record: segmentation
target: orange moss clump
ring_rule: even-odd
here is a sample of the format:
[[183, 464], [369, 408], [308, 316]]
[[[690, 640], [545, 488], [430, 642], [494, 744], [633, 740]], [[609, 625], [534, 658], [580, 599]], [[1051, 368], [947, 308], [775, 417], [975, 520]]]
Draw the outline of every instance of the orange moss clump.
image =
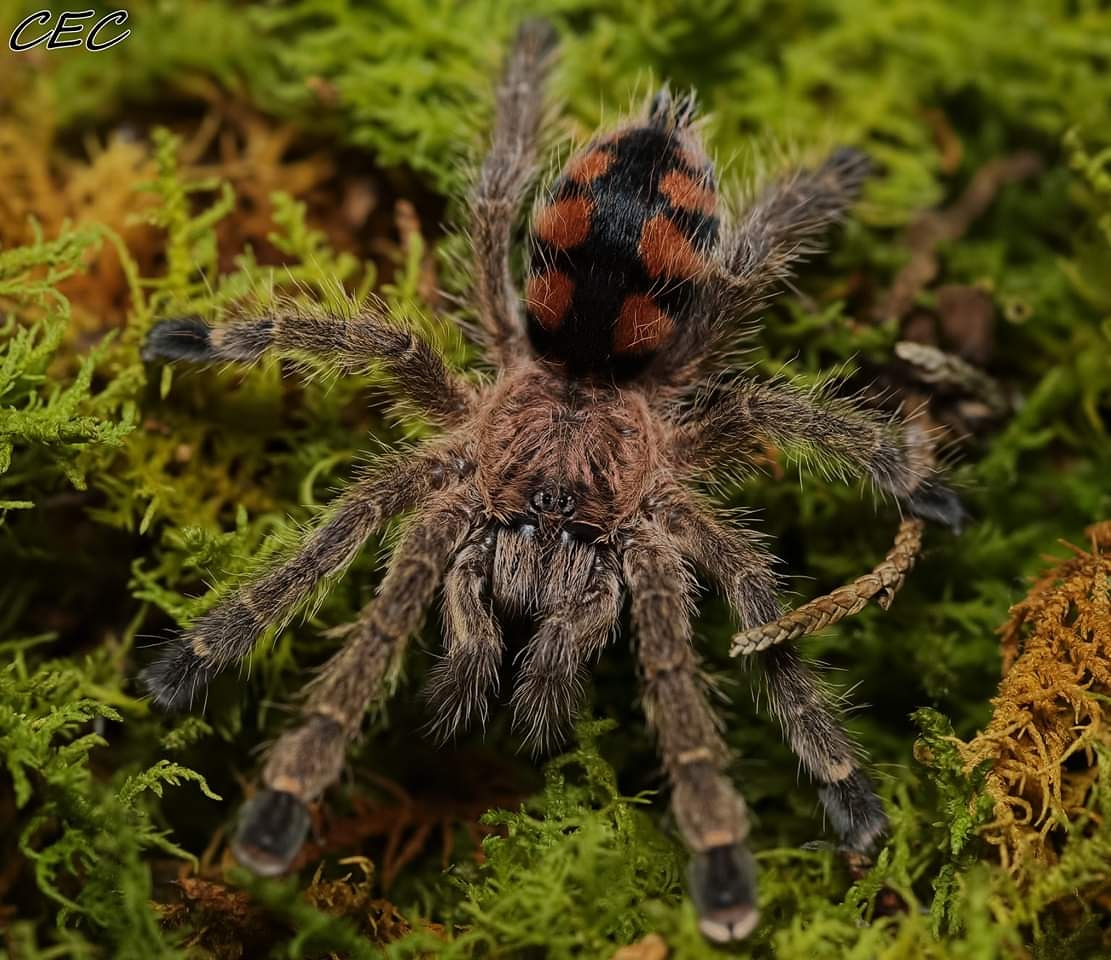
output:
[[[150, 137], [152, 128], [164, 125], [182, 138], [178, 162], [185, 183], [208, 182], [215, 196], [221, 183], [228, 183], [235, 198], [235, 211], [212, 224], [220, 255], [219, 272], [232, 271], [236, 257], [249, 247], [260, 265], [282, 265], [288, 258], [271, 243], [275, 229], [273, 196], [280, 191], [308, 205], [313, 226], [323, 230], [334, 248], [372, 255], [371, 242], [394, 231], [392, 202], [381, 203], [382, 189], [372, 170], [345, 171], [327, 151], [311, 147], [295, 125], [276, 122], [209, 85], [197, 82], [193, 104], [160, 114], [155, 124], [138, 120], [87, 133], [79, 140], [57, 128], [49, 105], [0, 119], [0, 177], [6, 188], [0, 196], [0, 250], [32, 243], [38, 234], [52, 239], [72, 225], [99, 224], [121, 239], [142, 278], [160, 274], [165, 258], [165, 233], [147, 221], [161, 201], [150, 188], [158, 173]], [[72, 349], [80, 351], [97, 342], [106, 330], [123, 326], [131, 304], [131, 290], [114, 243], [106, 242], [91, 252], [87, 269], [63, 280], [58, 287], [73, 306]], [[8, 87], [0, 84], [0, 100]]]
[[1098, 767], [1094, 745], [1111, 745], [1111, 730], [1103, 722], [1111, 691], [1111, 520], [1087, 528], [1091, 553], [1066, 543], [1075, 555], [1057, 563], [1035, 582], [1025, 599], [1011, 607], [1009, 619], [1002, 628], [1003, 676], [989, 726], [960, 749], [968, 772], [990, 761], [985, 788], [994, 805], [994, 818], [981, 829], [983, 838], [998, 849], [1002, 865], [1021, 882], [1033, 880], [1033, 870], [1057, 863], [1070, 823], [1089, 812], [1085, 807], [1095, 783], [1107, 773]]

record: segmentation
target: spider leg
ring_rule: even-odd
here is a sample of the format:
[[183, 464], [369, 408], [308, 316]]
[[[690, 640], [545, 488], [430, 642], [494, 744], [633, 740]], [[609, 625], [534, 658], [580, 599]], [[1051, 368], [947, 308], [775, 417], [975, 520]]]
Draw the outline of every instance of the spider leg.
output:
[[493, 612], [490, 583], [496, 535], [492, 530], [484, 530], [460, 551], [445, 576], [443, 614], [445, 637], [444, 657], [431, 671], [427, 693], [435, 712], [434, 731], [445, 740], [467, 727], [477, 713], [484, 726], [488, 715], [488, 698], [497, 691], [503, 644], [501, 627]]
[[391, 517], [422, 502], [430, 493], [456, 479], [466, 468], [463, 459], [442, 450], [409, 457], [405, 463], [395, 458], [354, 483], [339, 499], [329, 518], [307, 536], [295, 554], [274, 569], [223, 599], [171, 642], [166, 652], [143, 672], [142, 679], [154, 701], [164, 709], [188, 708], [197, 693], [228, 666], [246, 656], [266, 628], [284, 624], [311, 597], [322, 582], [341, 573], [369, 537]]
[[858, 765], [859, 749], [842, 725], [832, 692], [791, 645], [782, 645], [759, 654], [771, 709], [792, 749], [805, 769], [818, 784], [819, 800], [844, 848], [857, 853], [871, 854], [888, 828], [887, 815], [871, 781]]
[[502, 365], [524, 349], [524, 328], [520, 298], [511, 274], [510, 249], [516, 218], [535, 167], [543, 105], [543, 92], [556, 38], [551, 26], [543, 20], [528, 20], [519, 28], [496, 93], [496, 113], [491, 146], [481, 166], [470, 200], [471, 236], [476, 262], [475, 292], [480, 322], [496, 361]]
[[648, 720], [656, 733], [662, 758], [672, 785], [672, 808], [682, 836], [691, 853], [691, 895], [700, 915], [700, 928], [708, 938], [720, 942], [744, 939], [757, 923], [755, 863], [744, 842], [750, 829], [744, 802], [722, 771], [729, 754], [701, 677], [691, 639], [691, 619], [695, 584], [678, 551], [662, 533], [647, 524], [632, 536], [623, 555], [624, 577], [630, 592], [632, 621], [639, 637], [638, 655], [643, 678], [643, 699]]
[[763, 443], [796, 448], [812, 455], [819, 465], [868, 478], [876, 489], [897, 498], [914, 516], [944, 524], [957, 532], [968, 517], [955, 493], [935, 481], [930, 444], [919, 428], [847, 398], [832, 396], [828, 391], [810, 390], [786, 383], [769, 383], [746, 379], [739, 381], [679, 432], [676, 452], [680, 459], [696, 469], [707, 470], [733, 459], [750, 461]]
[[[567, 729], [580, 702], [586, 663], [599, 653], [612, 633], [620, 613], [622, 590], [619, 568], [611, 550], [604, 547], [587, 548], [570, 544], [563, 549], [579, 556], [567, 556], [565, 565], [555, 562], [544, 610], [535, 636], [526, 648], [512, 698], [514, 726], [524, 734], [525, 743], [537, 753], [556, 743]], [[582, 577], [574, 572], [584, 558], [589, 564]]]
[[153, 327], [143, 348], [143, 359], [200, 362], [226, 361], [256, 363], [269, 351], [288, 356], [310, 356], [328, 363], [346, 373], [360, 372], [377, 362], [394, 378], [401, 393], [420, 410], [437, 421], [450, 424], [460, 421], [471, 409], [475, 392], [463, 378], [448, 369], [439, 353], [416, 333], [390, 322], [374, 309], [364, 309], [350, 317], [337, 317], [300, 305], [285, 302], [264, 315], [225, 325], [210, 327], [197, 316], [163, 320]]
[[794, 266], [817, 249], [817, 238], [843, 219], [873, 167], [869, 158], [858, 150], [842, 146], [817, 167], [798, 170], [765, 188], [749, 208], [725, 243], [722, 261], [728, 289], [729, 312], [738, 317], [751, 312], [791, 275]]
[[342, 769], [347, 743], [357, 734], [369, 704], [384, 697], [400, 666], [407, 639], [418, 630], [451, 557], [468, 532], [474, 516], [468, 500], [463, 496], [450, 497], [427, 509], [403, 536], [374, 600], [354, 624], [342, 649], [330, 660], [313, 683], [303, 708], [304, 723], [284, 733], [273, 746], [261, 775], [264, 786], [244, 808], [233, 847], [238, 860], [259, 874], [271, 875], [283, 872], [301, 847], [310, 821], [305, 807], [337, 779]]
[[[888, 827], [882, 803], [858, 763], [859, 751], [840, 721], [838, 709], [828, 689], [788, 643], [755, 654], [763, 668], [771, 709], [793, 751], [819, 786], [819, 799], [843, 845], [854, 851], [868, 853]], [[722, 524], [688, 498], [679, 495], [667, 503], [668, 531], [683, 555], [688, 557], [722, 590], [744, 628], [752, 628], [775, 617], [778, 606], [775, 594], [776, 579], [768, 566], [769, 556], [752, 533], [736, 524]]]
[[872, 167], [866, 154], [842, 146], [816, 167], [795, 170], [762, 190], [736, 225], [724, 229], [714, 270], [700, 282], [698, 296], [688, 319], [667, 352], [659, 357], [653, 369], [664, 399], [690, 394], [699, 384], [708, 385], [717, 372], [727, 368], [735, 353], [736, 340], [752, 329], [741, 322], [761, 308], [789, 279], [797, 265], [820, 249], [819, 238], [845, 216]]

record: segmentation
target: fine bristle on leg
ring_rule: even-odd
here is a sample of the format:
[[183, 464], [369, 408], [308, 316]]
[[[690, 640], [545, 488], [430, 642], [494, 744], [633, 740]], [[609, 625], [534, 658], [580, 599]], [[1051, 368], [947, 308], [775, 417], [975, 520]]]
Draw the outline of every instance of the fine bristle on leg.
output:
[[543, 107], [544, 86], [551, 64], [557, 35], [545, 20], [533, 19], [522, 23], [508, 56], [502, 79], [496, 91], [496, 110], [493, 137], [471, 195], [471, 236], [475, 259], [475, 297], [481, 324], [494, 357], [503, 362], [521, 353], [526, 342], [519, 294], [510, 267], [511, 248], [517, 217], [536, 164]]
[[142, 349], [142, 359], [148, 363], [158, 360], [204, 362], [217, 359], [212, 349], [209, 326], [198, 317], [184, 317], [161, 321], [152, 328]]
[[938, 481], [931, 441], [913, 420], [901, 420], [856, 398], [835, 395], [833, 382], [818, 390], [791, 383], [769, 383], [742, 378], [685, 427], [677, 444], [680, 456], [694, 468], [703, 470], [728, 459], [751, 462], [765, 443], [806, 452], [806, 457], [830, 474], [856, 476], [869, 480], [877, 491], [892, 496], [907, 507], [911, 513], [958, 529], [965, 514], [958, 498]]
[[573, 572], [579, 566], [571, 559], [578, 548], [567, 553], [570, 563], [553, 563], [551, 580], [537, 634], [529, 645], [519, 672], [512, 699], [515, 728], [522, 732], [526, 746], [538, 753], [555, 744], [567, 732], [582, 697], [583, 680], [589, 660], [601, 651], [619, 616], [622, 592], [619, 571], [611, 551], [598, 547], [585, 582]]
[[822, 236], [843, 219], [874, 167], [866, 154], [851, 147], [839, 147], [817, 166], [793, 170], [762, 189], [734, 228], [727, 230], [720, 248], [719, 269], [701, 284], [698, 302], [692, 318], [657, 365], [656, 374], [690, 397], [701, 387], [710, 387], [716, 375], [729, 368], [737, 346], [751, 328], [744, 323], [787, 284], [800, 263], [820, 249]]
[[839, 147], [818, 166], [792, 172], [764, 189], [742, 219], [726, 251], [725, 260], [726, 272], [733, 282], [732, 307], [739, 317], [757, 305], [790, 275], [795, 265], [815, 250], [818, 238], [843, 219], [873, 169], [870, 158], [861, 151], [848, 147]]
[[171, 709], [188, 708], [196, 697], [220, 672], [248, 655], [266, 628], [284, 624], [328, 578], [339, 575], [366, 541], [389, 518], [419, 502], [458, 475], [452, 454], [428, 450], [384, 463], [373, 472], [349, 487], [333, 508], [328, 519], [308, 535], [292, 558], [222, 599], [167, 645], [157, 660], [141, 674], [145, 686], [157, 703]]
[[781, 726], [785, 737], [803, 766], [819, 785], [819, 797], [830, 823], [844, 847], [856, 852], [870, 853], [887, 830], [888, 822], [882, 804], [866, 775], [859, 768], [858, 749], [841, 723], [838, 710], [824, 684], [789, 645], [772, 648], [758, 655], [765, 671], [766, 686], [771, 709]]
[[182, 711], [190, 708], [198, 692], [203, 691], [220, 670], [220, 666], [208, 658], [200, 657], [186, 644], [175, 645], [169, 653], [161, 657], [140, 673], [140, 682], [155, 704], [161, 709], [168, 711]]
[[[838, 710], [828, 689], [788, 643], [755, 654], [763, 667], [770, 706], [797, 758], [819, 785], [819, 796], [830, 822], [845, 847], [860, 853], [869, 852], [887, 829], [887, 818], [867, 776], [859, 769], [858, 750], [841, 723]], [[674, 494], [668, 501], [669, 531], [682, 550], [723, 590], [742, 625], [752, 629], [773, 618], [778, 609], [775, 593], [776, 581], [768, 565], [768, 556], [750, 531], [739, 525], [721, 523], [702, 509], [688, 496]]]
[[818, 791], [820, 802], [843, 847], [853, 852], [868, 855], [874, 853], [879, 842], [888, 829], [888, 820], [881, 801], [868, 777], [857, 768], [842, 780], [822, 785]]
[[269, 353], [297, 360], [307, 357], [345, 373], [359, 373], [378, 363], [391, 375], [398, 392], [430, 418], [449, 425], [465, 417], [474, 402], [474, 391], [467, 381], [448, 368], [439, 352], [417, 333], [389, 320], [381, 311], [365, 306], [346, 316], [334, 316], [315, 308], [292, 302], [282, 302], [265, 313], [210, 327], [196, 316], [166, 319], [156, 324], [149, 333], [141, 355], [146, 362], [164, 361], [256, 363]]
[[493, 613], [490, 595], [490, 582], [496, 537], [492, 532], [484, 531], [476, 539], [459, 551], [445, 577], [443, 593], [444, 657], [431, 670], [425, 693], [435, 715], [431, 730], [439, 740], [445, 741], [467, 729], [476, 717], [484, 727], [488, 712], [488, 699], [497, 692], [500, 666], [504, 648], [501, 627]]

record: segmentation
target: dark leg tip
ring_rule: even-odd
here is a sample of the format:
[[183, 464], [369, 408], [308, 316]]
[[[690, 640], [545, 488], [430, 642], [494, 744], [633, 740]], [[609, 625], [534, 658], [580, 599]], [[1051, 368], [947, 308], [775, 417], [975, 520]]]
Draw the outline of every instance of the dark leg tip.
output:
[[870, 176], [876, 172], [876, 165], [868, 154], [856, 148], [847, 146], [839, 146], [828, 157], [823, 165], [828, 170], [835, 173], [842, 182], [855, 186], [859, 186]]
[[184, 711], [190, 708], [197, 693], [204, 690], [218, 671], [214, 663], [198, 656], [188, 647], [179, 646], [172, 652], [158, 659], [140, 673], [140, 682], [156, 705], [164, 711]]
[[886, 834], [889, 824], [882, 802], [876, 794], [870, 781], [862, 772], [856, 770], [843, 780], [822, 786], [819, 790], [819, 798], [832, 826], [846, 849], [862, 854], [869, 854], [876, 849], [881, 838]]
[[717, 943], [725, 943], [744, 939], [754, 930], [759, 918], [756, 902], [756, 870], [754, 858], [742, 843], [712, 847], [693, 855], [690, 867], [690, 881], [691, 895], [699, 915], [699, 928], [706, 938]]
[[198, 317], [184, 317], [162, 321], [152, 328], [142, 349], [142, 359], [146, 362], [161, 360], [175, 361], [179, 360], [194, 361], [204, 361], [212, 359], [210, 328]]
[[269, 789], [262, 789], [251, 798], [242, 810], [232, 852], [241, 864], [260, 876], [276, 876], [285, 872], [303, 845], [310, 823], [309, 813], [302, 801], [290, 793]]
[[969, 519], [969, 515], [955, 493], [945, 486], [936, 484], [923, 484], [906, 500], [906, 505], [912, 515], [921, 519], [945, 525], [956, 534], [959, 534]]
[[558, 34], [550, 21], [542, 17], [531, 17], [522, 21], [518, 27], [516, 39], [516, 43], [528, 48], [539, 56], [543, 56], [554, 50], [558, 42]]

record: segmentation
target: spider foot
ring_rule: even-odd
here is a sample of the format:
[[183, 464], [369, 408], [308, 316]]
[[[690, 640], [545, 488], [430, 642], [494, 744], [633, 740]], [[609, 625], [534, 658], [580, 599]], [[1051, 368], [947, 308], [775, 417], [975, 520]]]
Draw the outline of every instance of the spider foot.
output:
[[865, 855], [873, 852], [888, 829], [889, 824], [882, 802], [875, 792], [870, 780], [859, 770], [855, 770], [842, 780], [822, 786], [818, 791], [821, 804], [843, 848]]
[[852, 186], [857, 187], [876, 171], [876, 165], [868, 154], [856, 148], [844, 145], [835, 149], [823, 165], [824, 169], [837, 175], [839, 180]]
[[140, 673], [140, 682], [156, 705], [162, 710], [173, 712], [188, 710], [192, 705], [198, 692], [203, 691], [218, 672], [218, 667], [211, 660], [197, 656], [189, 647], [179, 646], [152, 663]]
[[947, 526], [954, 534], [959, 534], [970, 517], [957, 495], [947, 487], [937, 484], [923, 484], [916, 489], [906, 501], [906, 505], [912, 515], [918, 518]]
[[744, 939], [755, 929], [759, 916], [756, 904], [756, 867], [752, 855], [742, 843], [712, 847], [694, 854], [690, 866], [690, 885], [692, 899], [699, 914], [699, 928], [706, 938], [717, 943], [725, 943]]
[[269, 789], [262, 789], [251, 798], [243, 808], [233, 846], [233, 852], [238, 862], [260, 876], [276, 876], [285, 872], [303, 845], [310, 825], [309, 813], [302, 801], [290, 793]]
[[183, 317], [161, 321], [154, 325], [149, 332], [141, 354], [143, 361], [150, 362], [161, 360], [175, 361], [180, 360], [203, 361], [212, 359], [211, 330], [199, 317]]

